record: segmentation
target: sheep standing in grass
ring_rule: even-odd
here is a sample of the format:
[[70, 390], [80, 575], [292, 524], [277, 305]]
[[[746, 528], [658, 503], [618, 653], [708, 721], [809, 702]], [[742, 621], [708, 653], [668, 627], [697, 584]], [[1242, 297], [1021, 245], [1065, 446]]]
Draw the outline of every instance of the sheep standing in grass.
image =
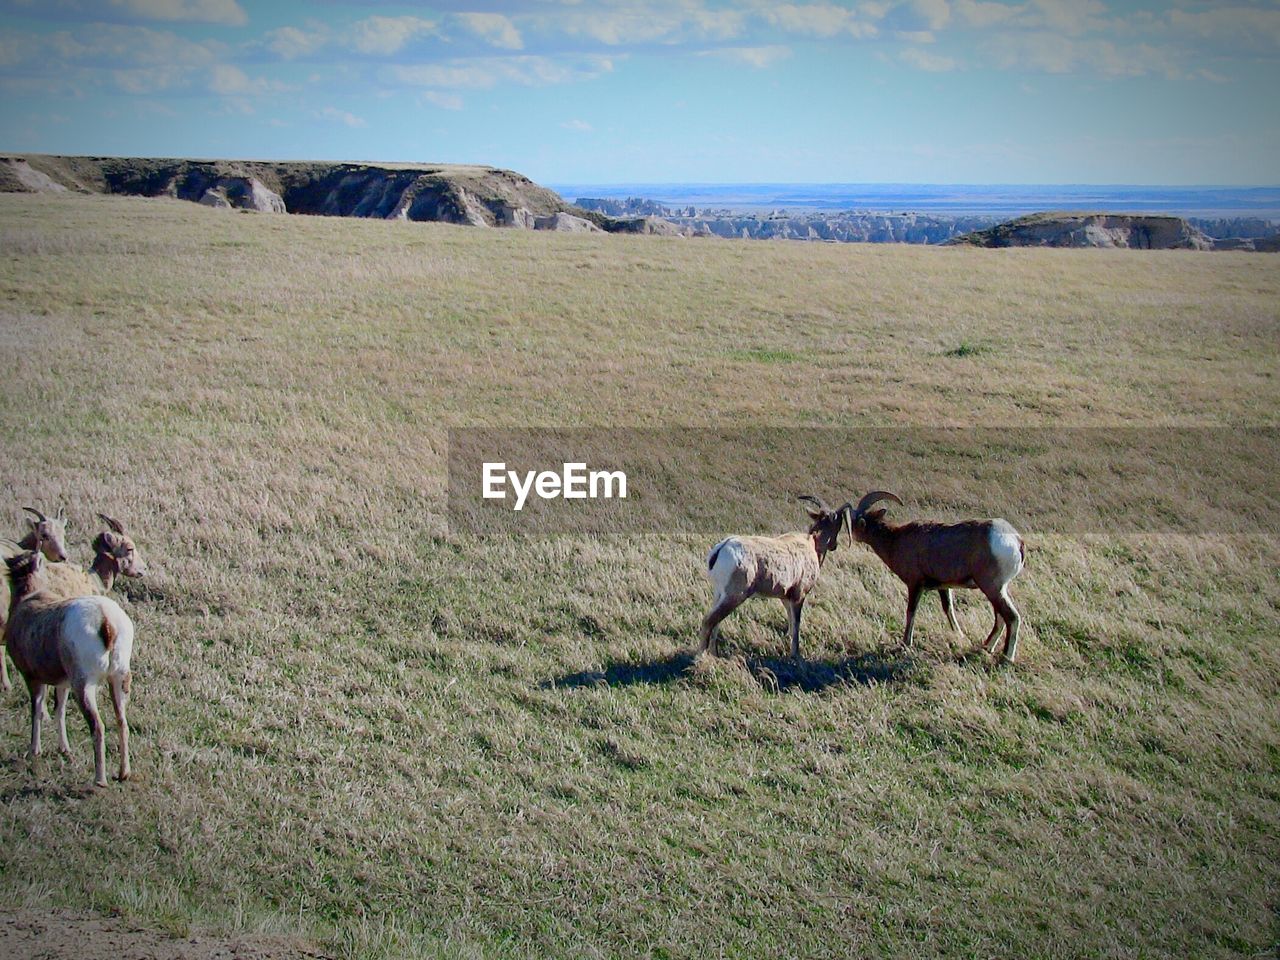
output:
[[11, 594], [8, 620], [3, 638], [15, 665], [26, 681], [31, 697], [31, 756], [39, 756], [45, 694], [49, 685], [55, 687], [55, 717], [58, 723], [60, 751], [69, 753], [65, 722], [66, 699], [71, 689], [94, 737], [95, 785], [106, 786], [104, 729], [97, 707], [97, 692], [104, 679], [109, 685], [119, 730], [119, 780], [128, 780], [130, 769], [126, 709], [130, 688], [130, 663], [134, 631], [133, 622], [113, 600], [99, 596], [58, 599], [44, 592], [43, 558], [38, 550], [6, 558]]
[[748, 598], [757, 595], [781, 600], [788, 613], [792, 658], [798, 659], [802, 608], [808, 594], [816, 583], [827, 553], [836, 549], [845, 509], [830, 510], [818, 497], [804, 496], [799, 498], [804, 503], [812, 522], [807, 532], [794, 532], [775, 537], [753, 536], [729, 537], [712, 548], [707, 559], [707, 574], [716, 589], [715, 601], [700, 628], [701, 650], [716, 655], [719, 623]]
[[105, 593], [110, 591], [117, 575], [140, 578], [146, 574], [146, 566], [132, 538], [128, 535], [120, 522], [104, 514], [97, 514], [108, 528], [96, 537], [93, 544], [95, 556], [89, 572], [63, 563], [46, 568], [46, 592], [64, 598]]
[[995, 624], [982, 646], [989, 653], [994, 651], [1001, 624], [1005, 623], [1004, 661], [1015, 662], [1020, 616], [1008, 593], [1008, 584], [1023, 570], [1026, 546], [1016, 529], [1004, 519], [971, 520], [954, 523], [919, 521], [896, 524], [884, 519], [885, 508], [867, 512], [876, 503], [886, 499], [902, 505], [900, 498], [886, 491], [873, 491], [862, 498], [857, 507], [845, 506], [850, 534], [855, 541], [865, 542], [908, 587], [908, 602], [903, 647], [910, 647], [918, 603], [925, 590], [938, 590], [942, 606], [954, 631], [961, 632], [952, 607], [951, 588], [981, 589], [995, 611]]
[[[32, 507], [21, 508], [32, 514], [35, 519], [29, 521], [31, 529], [17, 544], [20, 549], [30, 551], [40, 549], [49, 561], [59, 562], [67, 559], [65, 536], [67, 521], [61, 513], [55, 518], [49, 518], [40, 511]], [[10, 604], [8, 578], [0, 578], [0, 632], [4, 629]], [[0, 686], [7, 692], [11, 687], [7, 659], [0, 648]]]

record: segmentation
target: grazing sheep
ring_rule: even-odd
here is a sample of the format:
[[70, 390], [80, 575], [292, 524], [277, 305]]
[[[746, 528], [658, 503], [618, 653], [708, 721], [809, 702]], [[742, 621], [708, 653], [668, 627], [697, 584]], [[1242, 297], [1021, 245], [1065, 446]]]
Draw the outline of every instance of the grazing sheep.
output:
[[111, 589], [116, 576], [141, 577], [146, 575], [146, 566], [132, 538], [128, 536], [121, 522], [103, 514], [97, 514], [109, 529], [100, 533], [94, 541], [95, 558], [88, 572], [66, 564], [60, 564], [46, 568], [46, 592], [64, 598], [108, 593]]
[[[67, 521], [60, 511], [57, 518], [49, 518], [33, 507], [22, 507], [36, 518], [29, 521], [31, 528], [17, 544], [20, 549], [30, 551], [39, 548], [50, 561], [58, 562], [67, 560], [65, 537]], [[7, 618], [10, 598], [7, 578], [0, 578], [0, 632], [4, 628]], [[0, 688], [8, 692], [12, 686], [4, 651], [0, 648]]]
[[884, 519], [885, 508], [868, 512], [868, 508], [882, 499], [903, 503], [896, 495], [885, 491], [873, 491], [862, 498], [857, 507], [845, 506], [850, 534], [855, 541], [865, 542], [908, 587], [908, 602], [903, 647], [910, 647], [918, 601], [925, 590], [939, 590], [941, 604], [954, 631], [961, 632], [952, 607], [951, 588], [981, 589], [992, 605], [996, 621], [982, 648], [993, 653], [1002, 620], [1005, 625], [1004, 661], [1015, 662], [1020, 616], [1008, 593], [1008, 584], [1023, 570], [1026, 544], [1013, 526], [1003, 519], [971, 520], [948, 524], [921, 520], [896, 525]]
[[55, 687], [55, 715], [58, 723], [60, 751], [69, 753], [65, 724], [66, 698], [71, 688], [94, 738], [95, 785], [106, 786], [104, 731], [97, 704], [97, 690], [105, 679], [109, 684], [119, 731], [119, 780], [127, 780], [130, 770], [126, 708], [131, 684], [130, 663], [134, 631], [133, 622], [113, 600], [100, 596], [57, 599], [42, 591], [44, 559], [37, 550], [6, 558], [11, 592], [9, 615], [3, 639], [31, 694], [31, 756], [39, 755], [45, 693], [48, 686]]
[[715, 601], [700, 628], [701, 650], [716, 655], [719, 623], [748, 598], [757, 595], [781, 600], [788, 612], [792, 658], [798, 659], [802, 608], [808, 594], [816, 583], [827, 552], [837, 550], [837, 540], [843, 521], [845, 506], [832, 511], [817, 497], [803, 496], [800, 500], [807, 503], [806, 509], [812, 521], [807, 533], [795, 532], [775, 537], [757, 536], [729, 537], [714, 546], [707, 557], [707, 574], [716, 589]]

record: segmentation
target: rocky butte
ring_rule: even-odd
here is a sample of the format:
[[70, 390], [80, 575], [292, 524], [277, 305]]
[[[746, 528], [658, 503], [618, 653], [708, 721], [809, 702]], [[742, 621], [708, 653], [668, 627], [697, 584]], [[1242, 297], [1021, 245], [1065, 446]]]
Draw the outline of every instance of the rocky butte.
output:
[[568, 231], [599, 231], [609, 220], [572, 207], [555, 193], [512, 171], [475, 165], [331, 163], [81, 157], [41, 155], [0, 155], [0, 191], [48, 192], [71, 191], [177, 198], [215, 207], [281, 213], [363, 217]]
[[1276, 250], [1275, 237], [1213, 239], [1183, 218], [1164, 215], [1080, 212], [1046, 212], [1025, 216], [956, 238], [949, 243], [993, 248], [1024, 246], [1218, 250]]

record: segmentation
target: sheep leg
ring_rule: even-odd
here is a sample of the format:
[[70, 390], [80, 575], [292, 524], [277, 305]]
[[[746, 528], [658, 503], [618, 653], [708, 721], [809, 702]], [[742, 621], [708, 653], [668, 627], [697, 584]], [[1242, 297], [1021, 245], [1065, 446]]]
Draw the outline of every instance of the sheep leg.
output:
[[1007, 585], [1001, 587], [998, 597], [1000, 602], [999, 611], [1005, 622], [1006, 626], [1003, 654], [1003, 661], [1012, 665], [1015, 661], [1020, 621], [1020, 615], [1008, 594]]
[[33, 757], [39, 756], [41, 751], [41, 727], [44, 711], [44, 704], [46, 685], [31, 679], [26, 679], [31, 699], [31, 736], [29, 754]]
[[951, 590], [943, 588], [938, 591], [942, 608], [954, 632], [963, 636], [963, 632], [957, 620], [953, 606], [953, 598]]
[[982, 644], [982, 648], [988, 653], [993, 653], [1003, 622], [999, 609], [993, 602], [994, 620], [993, 626], [987, 637]]
[[69, 688], [66, 683], [55, 686], [55, 716], [58, 725], [59, 743], [59, 751], [65, 754], [70, 754], [70, 749], [66, 729], [66, 706], [68, 698]]
[[713, 607], [703, 620], [700, 630], [700, 652], [709, 651], [712, 656], [717, 656], [718, 636], [718, 626], [746, 597], [723, 596], [718, 599]]
[[110, 680], [110, 691], [119, 733], [120, 765], [118, 779], [123, 782], [130, 777], [129, 734], [126, 711], [132, 674], [126, 673], [122, 675], [111, 675]]
[[907, 613], [902, 644], [904, 649], [910, 648], [912, 642], [914, 622], [919, 602], [923, 591], [919, 586], [909, 586]]
[[9, 675], [7, 663], [8, 658], [7, 653], [7, 646], [2, 650], [0, 650], [0, 686], [5, 691], [11, 690], [12, 684]]
[[789, 632], [791, 643], [791, 658], [797, 662], [800, 658], [800, 650], [799, 643], [802, 612], [804, 600], [792, 601], [784, 599], [783, 603], [788, 612]]
[[95, 785], [103, 788], [108, 784], [105, 775], [105, 752], [104, 731], [97, 705], [97, 685], [88, 684], [77, 690], [78, 703], [92, 734], [94, 744], [95, 776]]

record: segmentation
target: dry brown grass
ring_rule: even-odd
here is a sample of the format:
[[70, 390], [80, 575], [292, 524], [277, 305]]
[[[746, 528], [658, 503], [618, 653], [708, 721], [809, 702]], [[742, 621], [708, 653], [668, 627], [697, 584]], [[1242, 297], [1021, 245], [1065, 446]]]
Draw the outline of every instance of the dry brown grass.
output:
[[[803, 669], [782, 661], [782, 609], [750, 604], [726, 624], [728, 663], [693, 665], [688, 657], [708, 593], [699, 571], [706, 538], [477, 538], [445, 535], [443, 501], [446, 428], [469, 425], [1276, 424], [1280, 275], [1267, 255], [860, 247], [490, 232], [443, 226], [226, 214], [180, 203], [92, 197], [0, 197], [0, 351], [5, 367], [1, 472], [12, 504], [66, 500], [84, 551], [98, 510], [126, 520], [157, 575], [125, 589], [138, 632], [132, 721], [135, 781], [91, 794], [80, 728], [71, 759], [24, 760], [26, 695], [10, 694], [0, 709], [0, 890], [8, 904], [120, 912], [149, 925], [316, 934], [345, 956], [841, 955], [1230, 956], [1274, 950], [1280, 799], [1279, 547], [1270, 537], [1041, 537], [1015, 590], [1027, 624], [1018, 669], [1000, 672], [959, 656], [930, 600], [912, 657], [896, 654], [902, 590], [867, 551], [839, 551], [809, 604]], [[987, 611], [970, 597], [960, 612], [972, 639], [985, 632]]]

